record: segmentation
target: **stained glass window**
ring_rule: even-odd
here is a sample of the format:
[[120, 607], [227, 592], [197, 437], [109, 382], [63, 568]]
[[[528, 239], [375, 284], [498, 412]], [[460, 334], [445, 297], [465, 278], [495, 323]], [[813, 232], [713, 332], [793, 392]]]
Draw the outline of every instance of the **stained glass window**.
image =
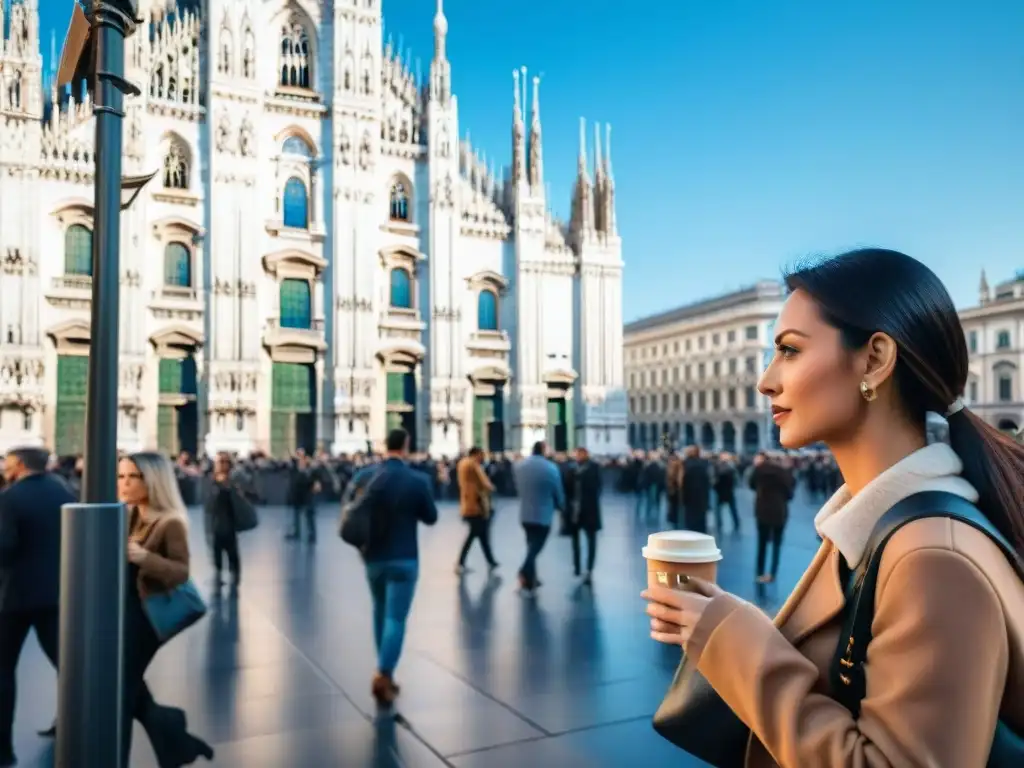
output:
[[497, 298], [495, 293], [490, 290], [481, 290], [478, 296], [478, 329], [482, 331], [498, 331], [497, 305]]
[[282, 328], [292, 328], [307, 329], [311, 328], [312, 312], [311, 290], [309, 282], [301, 279], [288, 278], [281, 281], [279, 294], [280, 300], [280, 324]]
[[393, 268], [390, 273], [390, 305], [395, 308], [412, 309], [411, 281], [409, 272], [401, 268]]
[[169, 286], [184, 287], [192, 287], [191, 253], [188, 248], [181, 243], [171, 243], [166, 246], [164, 258], [165, 262], [165, 284]]
[[93, 236], [91, 231], [83, 225], [75, 224], [67, 228], [65, 235], [65, 275], [75, 275], [92, 276], [92, 268]]
[[283, 220], [284, 226], [299, 229], [306, 229], [308, 225], [308, 197], [305, 185], [300, 179], [293, 177], [288, 180], [284, 188], [283, 203]]

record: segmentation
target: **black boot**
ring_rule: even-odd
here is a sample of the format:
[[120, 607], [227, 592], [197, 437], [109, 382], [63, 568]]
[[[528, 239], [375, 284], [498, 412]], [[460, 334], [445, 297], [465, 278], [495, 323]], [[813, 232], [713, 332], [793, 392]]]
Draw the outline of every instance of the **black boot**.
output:
[[215, 752], [207, 743], [187, 732], [187, 719], [184, 711], [177, 708], [164, 706], [153, 703], [147, 707], [145, 712], [139, 720], [149, 737], [160, 768], [178, 768], [194, 763], [200, 756], [212, 761]]

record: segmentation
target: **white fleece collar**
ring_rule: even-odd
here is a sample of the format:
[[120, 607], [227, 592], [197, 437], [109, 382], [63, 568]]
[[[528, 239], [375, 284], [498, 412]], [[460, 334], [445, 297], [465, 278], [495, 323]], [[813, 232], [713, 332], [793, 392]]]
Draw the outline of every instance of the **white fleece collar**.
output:
[[943, 491], [955, 494], [973, 503], [979, 498], [976, 490], [965, 480], [959, 476], [962, 470], [962, 461], [946, 443], [933, 443], [909, 455], [867, 484], [857, 496], [852, 498], [845, 484], [825, 504], [816, 516], [814, 522], [818, 533], [829, 540], [840, 550], [850, 567], [856, 568], [862, 558], [875, 524], [894, 504], [916, 493], [926, 491]]

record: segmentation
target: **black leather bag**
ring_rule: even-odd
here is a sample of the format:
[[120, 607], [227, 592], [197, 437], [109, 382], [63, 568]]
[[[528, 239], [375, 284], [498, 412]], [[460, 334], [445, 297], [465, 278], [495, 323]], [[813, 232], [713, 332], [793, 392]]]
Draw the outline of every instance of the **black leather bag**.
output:
[[233, 488], [231, 492], [231, 500], [234, 517], [234, 521], [236, 533], [248, 532], [257, 528], [259, 523], [259, 519], [254, 505], [237, 490]]
[[[875, 525], [859, 569], [853, 574], [847, 589], [847, 612], [840, 643], [830, 669], [833, 697], [847, 708], [855, 718], [859, 717], [861, 704], [866, 691], [866, 680], [864, 670], [867, 648], [871, 640], [878, 572], [885, 545], [894, 534], [905, 525], [922, 518], [945, 517], [955, 519], [983, 532], [996, 543], [1024, 582], [1024, 563], [1011, 544], [975, 506], [959, 496], [945, 492], [931, 491], [915, 494], [894, 505]], [[992, 748], [985, 768], [1019, 768], [1024, 765], [1024, 739], [1000, 720], [997, 725]]]
[[364, 553], [369, 549], [374, 540], [374, 511], [368, 502], [371, 488], [385, 472], [379, 469], [360, 483], [358, 477], [352, 481], [343, 501], [339, 524], [339, 535], [342, 540]]
[[653, 718], [653, 727], [657, 733], [683, 750], [716, 768], [743, 768], [750, 733], [750, 729], [738, 718], [693, 664], [689, 664], [685, 653], [668, 691]]

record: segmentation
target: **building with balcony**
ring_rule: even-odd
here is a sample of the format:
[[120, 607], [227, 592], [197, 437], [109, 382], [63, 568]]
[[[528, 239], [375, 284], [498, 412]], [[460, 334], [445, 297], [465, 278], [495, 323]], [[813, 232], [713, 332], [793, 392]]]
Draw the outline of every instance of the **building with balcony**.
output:
[[979, 288], [979, 305], [960, 311], [970, 357], [969, 374], [964, 400], [974, 412], [1002, 431], [1019, 435], [1024, 427], [1024, 269], [1012, 279], [997, 285], [991, 289], [983, 271]]
[[[513, 74], [510, 163], [500, 172], [460, 135], [458, 106], [446, 52], [448, 24], [438, 1], [433, 59], [422, 82], [407, 53], [384, 41], [380, 0], [343, 3], [273, 0], [142, 0], [143, 23], [126, 45], [126, 71], [143, 95], [126, 99], [123, 144], [125, 174], [159, 173], [122, 218], [119, 446], [125, 449], [264, 451], [282, 457], [299, 448], [350, 452], [378, 446], [391, 426], [408, 428], [416, 450], [451, 456], [475, 443], [493, 450], [523, 451], [543, 437], [561, 450], [582, 442], [599, 454], [617, 454], [626, 448], [626, 401], [622, 373], [622, 257], [615, 213], [609, 130], [597, 130], [591, 163], [582, 133], [570, 222], [562, 224], [551, 213], [544, 174], [539, 82], [523, 69]], [[46, 90], [40, 53], [38, 0], [15, 0], [0, 4], [0, 392], [0, 448], [33, 442], [70, 455], [83, 450], [92, 275], [94, 270], [93, 231], [94, 120], [87, 96]]]
[[624, 330], [625, 367], [629, 413], [628, 440], [634, 449], [651, 449], [697, 445], [708, 450], [750, 454], [777, 444], [768, 401], [756, 391], [758, 379], [774, 353], [773, 326], [784, 300], [783, 287], [777, 282], [763, 281], [747, 288], [684, 306], [632, 322]]

